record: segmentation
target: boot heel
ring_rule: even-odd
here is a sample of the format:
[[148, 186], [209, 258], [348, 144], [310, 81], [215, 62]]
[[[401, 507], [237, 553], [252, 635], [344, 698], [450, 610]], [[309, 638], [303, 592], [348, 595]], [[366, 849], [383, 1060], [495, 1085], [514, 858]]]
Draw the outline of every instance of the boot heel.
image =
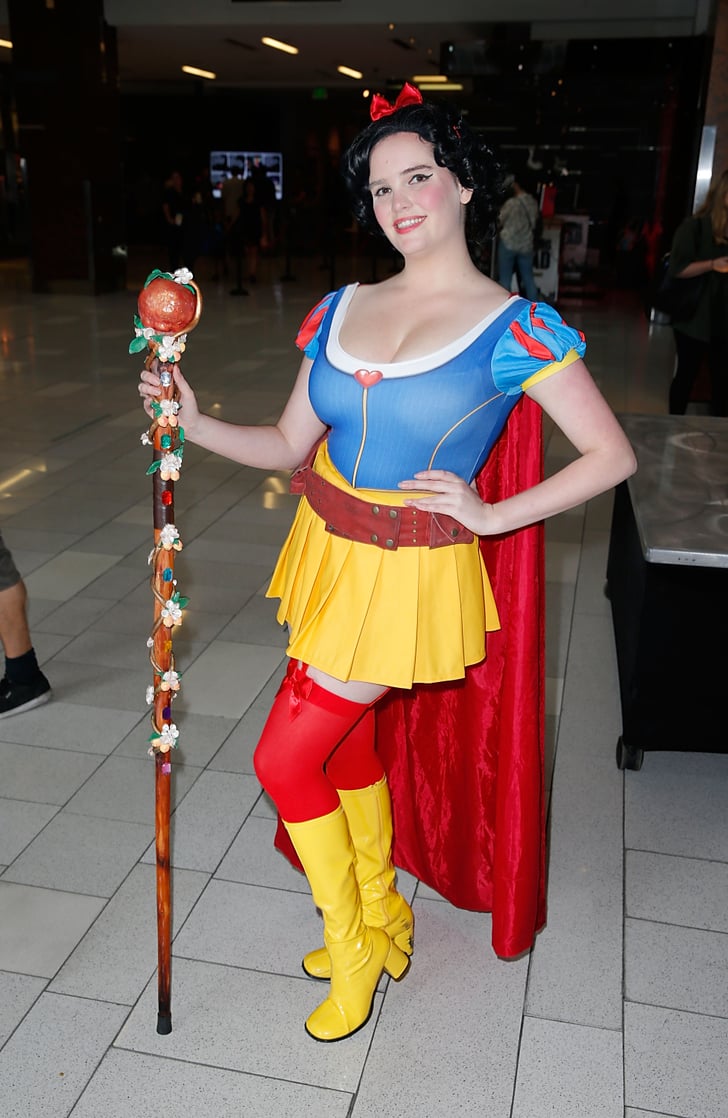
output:
[[391, 938], [393, 943], [402, 951], [410, 957], [413, 953], [413, 938], [414, 928], [411, 924], [410, 926]]
[[411, 960], [409, 956], [397, 946], [395, 942], [390, 942], [389, 952], [384, 965], [384, 969], [388, 975], [396, 981], [400, 980], [405, 974], [410, 966]]

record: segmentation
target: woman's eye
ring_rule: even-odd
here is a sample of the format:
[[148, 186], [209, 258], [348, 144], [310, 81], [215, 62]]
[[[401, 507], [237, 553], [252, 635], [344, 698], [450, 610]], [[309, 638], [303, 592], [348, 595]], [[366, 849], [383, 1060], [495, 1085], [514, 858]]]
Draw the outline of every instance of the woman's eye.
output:
[[381, 197], [388, 193], [389, 188], [382, 186], [375, 189], [373, 193], [373, 197]]
[[419, 183], [428, 181], [432, 177], [431, 173], [427, 174], [423, 173], [416, 173], [409, 182], [415, 183]]

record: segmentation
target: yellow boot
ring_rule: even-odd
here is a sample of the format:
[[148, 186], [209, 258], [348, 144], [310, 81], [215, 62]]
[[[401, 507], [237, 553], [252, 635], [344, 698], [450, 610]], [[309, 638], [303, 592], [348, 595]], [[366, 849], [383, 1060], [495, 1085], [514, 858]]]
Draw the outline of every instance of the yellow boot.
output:
[[381, 929], [369, 929], [363, 922], [360, 894], [354, 871], [354, 853], [344, 810], [340, 807], [328, 815], [301, 823], [284, 823], [303, 866], [311, 888], [314, 901], [322, 912], [324, 924], [324, 939], [331, 963], [331, 981], [329, 997], [308, 1017], [305, 1030], [317, 1040], [334, 1041], [349, 1036], [365, 1024], [369, 1018], [377, 985], [384, 969], [395, 977], [403, 975], [409, 962], [408, 958]]
[[[395, 872], [391, 855], [393, 832], [391, 802], [386, 776], [378, 782], [362, 789], [338, 791], [348, 824], [356, 856], [355, 871], [361, 897], [364, 922], [371, 928], [383, 928], [396, 945], [408, 955], [412, 955], [414, 922], [413, 914], [408, 902], [395, 890]], [[329, 979], [331, 971], [328, 953], [325, 947], [308, 953], [302, 963], [305, 972], [314, 978]]]

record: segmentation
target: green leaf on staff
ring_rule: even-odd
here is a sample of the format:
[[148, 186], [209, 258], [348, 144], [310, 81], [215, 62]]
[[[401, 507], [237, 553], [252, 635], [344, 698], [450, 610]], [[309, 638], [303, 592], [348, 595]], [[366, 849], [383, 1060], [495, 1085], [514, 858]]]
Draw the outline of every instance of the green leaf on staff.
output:
[[169, 279], [173, 279], [171, 273], [165, 272], [158, 269], [154, 269], [148, 276], [144, 285], [145, 289], [154, 279], [161, 277]]
[[132, 354], [140, 352], [147, 349], [147, 340], [142, 336], [138, 336], [131, 341], [129, 347], [129, 353]]
[[158, 460], [153, 461], [146, 471], [147, 476], [154, 474], [161, 466], [161, 459], [156, 459]]
[[189, 597], [175, 595], [175, 600], [178, 606], [182, 609], [186, 608], [189, 602]]
[[180, 447], [184, 444], [185, 440], [185, 433], [183, 427], [179, 426], [178, 429], [178, 438]]

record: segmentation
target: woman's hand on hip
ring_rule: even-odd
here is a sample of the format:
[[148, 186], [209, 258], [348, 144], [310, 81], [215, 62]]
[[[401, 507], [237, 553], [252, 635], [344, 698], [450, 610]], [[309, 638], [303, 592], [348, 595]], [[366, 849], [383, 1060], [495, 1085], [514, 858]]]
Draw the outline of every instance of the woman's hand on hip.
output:
[[400, 481], [397, 486], [403, 490], [418, 490], [419, 494], [406, 500], [405, 504], [423, 511], [451, 516], [477, 535], [492, 535], [501, 531], [494, 506], [481, 500], [474, 485], [470, 485], [456, 474], [442, 470], [425, 470], [416, 472], [413, 479]]

